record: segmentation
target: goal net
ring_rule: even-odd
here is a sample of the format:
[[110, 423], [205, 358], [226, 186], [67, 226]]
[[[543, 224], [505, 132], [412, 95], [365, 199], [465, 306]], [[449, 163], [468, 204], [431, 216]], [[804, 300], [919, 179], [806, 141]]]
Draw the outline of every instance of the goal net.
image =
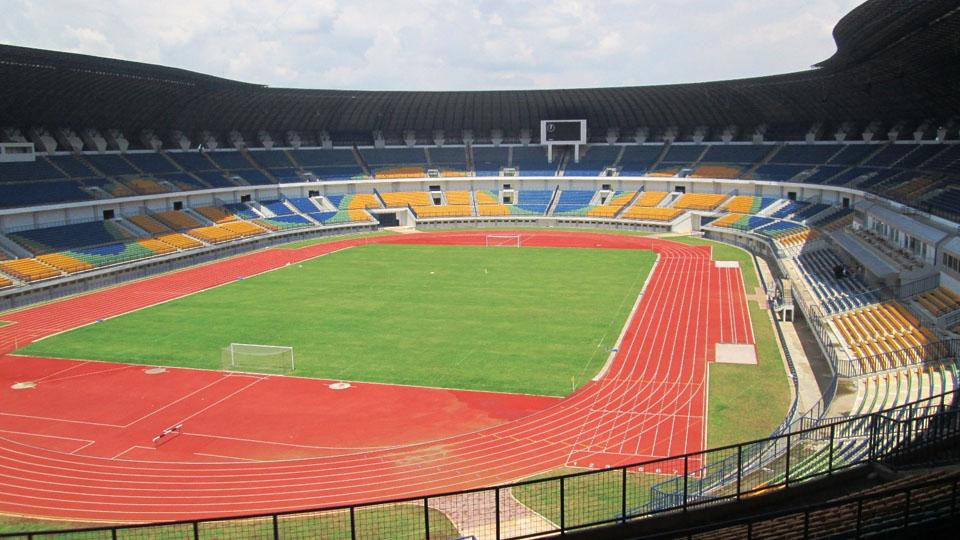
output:
[[222, 349], [221, 357], [223, 369], [228, 371], [275, 374], [288, 374], [293, 372], [295, 367], [293, 348], [284, 346], [233, 343]]
[[495, 247], [499, 246], [504, 247], [521, 247], [521, 235], [496, 235], [492, 234], [490, 235], [486, 235], [486, 247]]

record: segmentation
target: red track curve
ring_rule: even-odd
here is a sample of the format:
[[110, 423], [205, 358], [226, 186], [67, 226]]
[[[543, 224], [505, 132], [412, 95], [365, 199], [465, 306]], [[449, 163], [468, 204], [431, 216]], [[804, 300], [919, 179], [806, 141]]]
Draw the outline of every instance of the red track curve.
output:
[[[753, 337], [738, 269], [715, 268], [707, 248], [649, 238], [597, 233], [522, 232], [524, 246], [651, 249], [660, 256], [638, 308], [628, 324], [620, 349], [605, 375], [552, 406], [530, 416], [492, 428], [439, 441], [398, 448], [285, 461], [240, 463], [167, 463], [88, 457], [32, 447], [0, 437], [0, 512], [81, 520], [153, 521], [300, 509], [379, 500], [478, 487], [512, 480], [564, 465], [601, 467], [669, 456], [702, 449], [705, 445], [706, 371], [716, 343], [753, 343]], [[398, 243], [483, 244], [487, 231], [439, 233], [346, 240], [294, 250], [271, 249], [5, 315], [2, 319], [15, 323], [0, 328], [0, 353], [9, 352], [14, 341], [21, 343], [291, 263], [367, 242]]]

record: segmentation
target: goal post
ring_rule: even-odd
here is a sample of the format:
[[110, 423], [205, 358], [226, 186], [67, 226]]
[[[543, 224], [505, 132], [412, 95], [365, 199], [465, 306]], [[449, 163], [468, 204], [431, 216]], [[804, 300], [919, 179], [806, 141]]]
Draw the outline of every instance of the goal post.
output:
[[520, 234], [489, 234], [485, 236], [485, 243], [486, 247], [521, 247], [522, 243]]
[[288, 374], [294, 372], [295, 366], [293, 347], [255, 344], [232, 343], [227, 347], [222, 349], [221, 358], [223, 370], [227, 371], [274, 374]]

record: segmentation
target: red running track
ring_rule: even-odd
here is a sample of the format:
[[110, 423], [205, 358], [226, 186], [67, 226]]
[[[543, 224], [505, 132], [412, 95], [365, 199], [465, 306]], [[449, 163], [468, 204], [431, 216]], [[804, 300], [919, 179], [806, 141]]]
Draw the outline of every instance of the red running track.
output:
[[[523, 232], [524, 246], [647, 249], [658, 252], [658, 263], [624, 335], [619, 350], [605, 374], [568, 397], [531, 414], [491, 427], [443, 439], [409, 445], [272, 461], [196, 463], [163, 462], [126, 454], [114, 459], [73, 453], [82, 442], [65, 442], [60, 448], [0, 437], [0, 512], [88, 520], [151, 521], [288, 510], [354, 503], [478, 487], [512, 480], [564, 465], [601, 467], [669, 456], [702, 449], [705, 443], [706, 371], [717, 343], [753, 343], [753, 338], [739, 269], [718, 269], [710, 259], [710, 249], [650, 238], [606, 234]], [[291, 263], [366, 242], [401, 243], [484, 244], [487, 231], [464, 233], [435, 233], [343, 241], [294, 250], [272, 249], [9, 314], [3, 319], [15, 323], [0, 328], [0, 343], [24, 342]], [[234, 376], [215, 382], [216, 394], [189, 405], [196, 411], [235, 391], [247, 392], [261, 384], [263, 377]], [[148, 399], [164, 385], [146, 384], [136, 390]], [[27, 426], [47, 426], [49, 420], [17, 418]], [[104, 364], [86, 363], [76, 369], [114, 369]], [[663, 472], [675, 472], [676, 462], [664, 462]], [[123, 426], [122, 408], [117, 407], [116, 425]], [[167, 444], [190, 444], [187, 435]], [[261, 400], [282, 399], [283, 395], [262, 395]]]

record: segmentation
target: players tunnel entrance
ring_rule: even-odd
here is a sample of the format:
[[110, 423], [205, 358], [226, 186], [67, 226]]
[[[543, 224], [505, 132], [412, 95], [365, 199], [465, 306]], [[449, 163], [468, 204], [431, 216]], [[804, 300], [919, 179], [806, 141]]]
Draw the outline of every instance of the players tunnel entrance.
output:
[[393, 212], [387, 212], [383, 213], [378, 213], [374, 215], [374, 216], [382, 227], [394, 227], [400, 225], [400, 221], [397, 213]]

